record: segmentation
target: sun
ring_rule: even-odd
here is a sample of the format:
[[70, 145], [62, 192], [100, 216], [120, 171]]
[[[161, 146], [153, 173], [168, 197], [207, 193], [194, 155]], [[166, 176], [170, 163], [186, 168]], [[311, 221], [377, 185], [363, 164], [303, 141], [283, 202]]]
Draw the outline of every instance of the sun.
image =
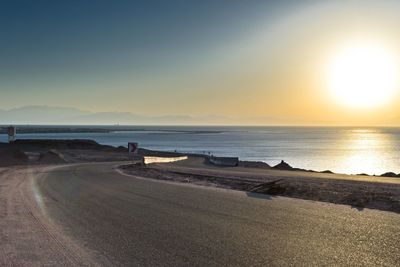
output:
[[383, 105], [389, 101], [395, 94], [397, 83], [397, 65], [394, 58], [387, 49], [380, 45], [364, 42], [354, 42], [336, 51], [330, 63], [328, 69], [328, 87], [335, 99], [341, 104], [351, 107], [361, 108], [378, 106]]

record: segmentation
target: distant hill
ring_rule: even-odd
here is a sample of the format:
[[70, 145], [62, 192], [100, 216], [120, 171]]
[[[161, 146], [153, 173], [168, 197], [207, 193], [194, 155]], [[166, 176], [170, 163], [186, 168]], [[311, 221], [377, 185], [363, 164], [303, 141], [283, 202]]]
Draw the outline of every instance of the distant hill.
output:
[[0, 110], [0, 124], [35, 124], [58, 123], [56, 122], [62, 123], [70, 118], [75, 117], [83, 116], [91, 113], [87, 112], [77, 109], [73, 108], [60, 107], [38, 106], [26, 106], [7, 110]]
[[112, 125], [116, 124], [127, 125], [269, 125], [288, 125], [305, 124], [301, 118], [291, 119], [283, 117], [275, 117], [271, 116], [267, 117], [231, 117], [215, 115], [198, 116], [180, 115], [170, 115], [150, 116], [134, 114], [129, 112], [91, 112], [69, 107], [62, 107], [44, 106], [26, 106], [5, 110], [0, 110], [0, 125], [17, 124], [56, 125]]
[[7, 110], [0, 110], [0, 124], [82, 124], [97, 125], [106, 124], [110, 125], [115, 124], [222, 124], [232, 119], [222, 116], [206, 116], [196, 117], [181, 115], [151, 116], [138, 115], [127, 112], [94, 112], [84, 111], [79, 109], [66, 107], [36, 106], [26, 106]]

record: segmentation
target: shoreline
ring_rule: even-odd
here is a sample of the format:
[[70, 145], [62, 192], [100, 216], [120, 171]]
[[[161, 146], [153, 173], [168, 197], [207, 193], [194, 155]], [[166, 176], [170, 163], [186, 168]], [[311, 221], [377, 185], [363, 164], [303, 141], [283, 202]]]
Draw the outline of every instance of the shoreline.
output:
[[[341, 175], [356, 176], [381, 177], [400, 178], [400, 172], [399, 174], [389, 171], [385, 172], [380, 175], [375, 175], [377, 174], [372, 175], [364, 173], [355, 174], [345, 173], [338, 173], [327, 169], [322, 171], [316, 171], [316, 170], [300, 168], [291, 166], [289, 163], [282, 159], [281, 162], [273, 166], [263, 161], [255, 161], [241, 160], [238, 157], [239, 161], [239, 166], [243, 167], [272, 169], [288, 171], [297, 171], [309, 173], [320, 173]], [[206, 154], [188, 153], [169, 151], [152, 150], [144, 148], [139, 149], [144, 152], [145, 156], [157, 156], [164, 157], [183, 156], [187, 155], [188, 156], [199, 157], [207, 159], [212, 156]], [[225, 157], [219, 158], [230, 158], [232, 157]]]
[[157, 151], [140, 148], [138, 154], [144, 157], [158, 157], [162, 158], [188, 156], [185, 160], [166, 163], [153, 163], [143, 166], [136, 166], [128, 156], [128, 149], [124, 147], [116, 147], [105, 145], [101, 145], [92, 140], [61, 140], [47, 139], [35, 140], [19, 139], [12, 143], [0, 143], [0, 167], [6, 167], [20, 165], [30, 166], [78, 163], [107, 162], [126, 162], [127, 167], [122, 167], [127, 173], [146, 178], [188, 183], [239, 190], [251, 193], [261, 193], [267, 195], [278, 195], [341, 204], [345, 204], [360, 208], [372, 208], [400, 213], [400, 178], [395, 177], [335, 174], [329, 171], [319, 172], [295, 168], [283, 161], [277, 165], [272, 167], [263, 162], [238, 161], [237, 166], [221, 166], [210, 161], [210, 156], [206, 155], [174, 152]]
[[[125, 153], [127, 154], [127, 147], [121, 146], [103, 145], [91, 139], [18, 139], [12, 143], [0, 142], [0, 150], [6, 148], [15, 147], [22, 150], [27, 149], [29, 155], [29, 150], [38, 150], [46, 152], [60, 148], [63, 149], [79, 149], [80, 147], [83, 149], [97, 151], [109, 151]], [[397, 174], [391, 171], [387, 171], [379, 175], [375, 174], [360, 173], [356, 174], [334, 172], [328, 169], [321, 171], [294, 167], [284, 160], [273, 166], [263, 161], [257, 161], [241, 160], [238, 157], [239, 166], [244, 167], [274, 169], [288, 171], [298, 171], [310, 173], [324, 173], [342, 175], [357, 176], [380, 177], [400, 178], [400, 173]], [[201, 157], [209, 160], [212, 155], [196, 153], [187, 153], [175, 151], [170, 151], [154, 150], [143, 148], [139, 148], [139, 154], [142, 156], [157, 156], [161, 157], [182, 156], [186, 156]], [[124, 157], [121, 155], [117, 158], [120, 160]], [[231, 158], [222, 156], [217, 158]], [[126, 159], [129, 159], [126, 154]]]
[[[177, 135], [219, 133], [229, 132], [237, 127], [246, 137], [245, 141], [253, 141], [252, 137], [247, 135], [248, 129], [244, 127], [210, 126], [209, 127], [148, 125], [18, 125], [17, 134], [22, 138], [75, 138], [96, 139], [103, 144], [114, 146], [126, 146], [127, 139], [132, 136], [132, 141], [138, 141], [142, 144], [154, 145], [153, 149], [158, 149], [166, 151], [173, 151], [178, 148], [184, 155], [188, 150], [198, 154], [216, 153], [218, 155], [238, 155], [252, 165], [264, 162], [271, 166], [279, 163], [278, 159], [283, 159], [297, 169], [314, 172], [332, 172], [340, 174], [396, 177], [400, 177], [400, 170], [395, 159], [398, 153], [392, 145], [386, 157], [381, 150], [375, 153], [363, 150], [358, 152], [353, 149], [351, 153], [352, 157], [339, 153], [332, 156], [324, 150], [318, 150], [320, 146], [301, 147], [301, 143], [296, 142], [288, 148], [284, 145], [276, 144], [276, 146], [266, 143], [266, 147], [260, 150], [244, 144], [243, 149], [240, 147], [224, 148], [229, 142], [224, 141], [222, 145], [210, 146], [201, 142], [209, 137], [195, 137], [196, 143], [187, 145], [187, 140], [193, 137], [182, 137], [183, 145], [179, 136], [173, 138], [180, 141], [169, 144], [164, 141], [169, 139], [163, 133]], [[6, 125], [0, 125], [0, 134], [4, 133], [0, 140], [6, 142]], [[362, 166], [363, 152], [371, 166]], [[161, 137], [148, 137], [146, 132], [143, 138], [142, 132], [150, 131], [150, 135], [154, 134]], [[351, 130], [351, 135], [355, 127], [334, 127], [334, 128]], [[324, 135], [324, 128], [333, 128], [331, 127], [314, 127]], [[304, 135], [312, 133], [312, 131], [300, 131], [300, 138]], [[283, 128], [279, 126], [257, 126], [261, 128]], [[285, 128], [314, 128], [306, 126], [302, 127], [289, 126]], [[300, 145], [296, 153], [290, 150], [294, 147]], [[155, 142], [147, 143], [148, 138], [154, 138]], [[210, 137], [213, 142], [221, 138]], [[359, 160], [360, 166], [357, 162], [353, 163], [354, 159]], [[322, 149], [330, 149], [325, 144]], [[329, 142], [329, 134], [328, 139], [323, 141]], [[273, 134], [276, 132], [267, 130]], [[368, 133], [371, 129], [366, 129]], [[375, 132], [375, 128], [370, 131]], [[163, 143], [159, 143], [161, 139]]]

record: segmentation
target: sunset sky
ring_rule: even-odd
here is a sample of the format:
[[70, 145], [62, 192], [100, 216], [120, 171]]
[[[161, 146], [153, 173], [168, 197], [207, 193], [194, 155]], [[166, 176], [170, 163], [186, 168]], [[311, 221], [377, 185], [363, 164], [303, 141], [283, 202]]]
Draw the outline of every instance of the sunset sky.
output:
[[[144, 115], [185, 115], [196, 116], [215, 115], [236, 118], [242, 124], [400, 125], [400, 84], [397, 79], [400, 62], [400, 4], [392, 1], [158, 1], [2, 1], [0, 5], [0, 110], [30, 105], [42, 105], [78, 108], [94, 112], [128, 112]], [[361, 84], [373, 91], [360, 106], [353, 100], [365, 98], [364, 87], [357, 91], [352, 91], [355, 84]], [[353, 75], [353, 69], [359, 69], [372, 62], [373, 66]]]

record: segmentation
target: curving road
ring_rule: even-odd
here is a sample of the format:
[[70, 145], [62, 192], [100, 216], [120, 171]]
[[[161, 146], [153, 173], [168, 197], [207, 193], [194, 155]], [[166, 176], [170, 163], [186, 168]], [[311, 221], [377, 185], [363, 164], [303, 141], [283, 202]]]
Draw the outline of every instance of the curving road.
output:
[[122, 175], [114, 169], [115, 163], [99, 163], [42, 168], [16, 168], [0, 170], [0, 205], [1, 226], [0, 265], [59, 265], [176, 266], [280, 266], [341, 265], [400, 266], [400, 214], [365, 209], [360, 211], [351, 207], [279, 197], [270, 198], [265, 196], [234, 191], [163, 182]]

